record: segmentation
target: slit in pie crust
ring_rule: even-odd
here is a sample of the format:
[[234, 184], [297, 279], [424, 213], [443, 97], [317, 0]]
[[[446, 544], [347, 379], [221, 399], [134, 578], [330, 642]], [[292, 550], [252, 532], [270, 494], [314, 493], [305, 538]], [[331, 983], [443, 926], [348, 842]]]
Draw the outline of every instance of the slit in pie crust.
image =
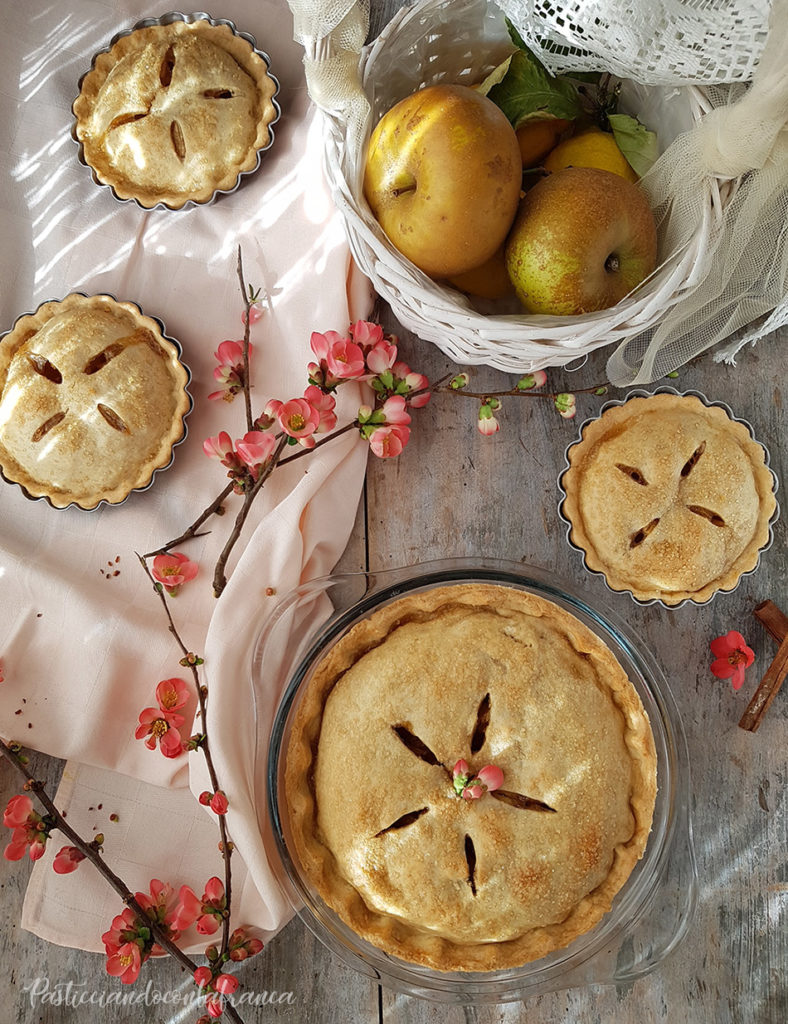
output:
[[45, 497], [58, 509], [74, 504], [90, 510], [102, 502], [119, 503], [133, 490], [148, 485], [155, 471], [171, 462], [172, 448], [185, 434], [184, 418], [192, 406], [186, 387], [190, 378], [174, 343], [165, 337], [157, 320], [143, 315], [137, 306], [104, 295], [90, 296], [74, 293], [59, 301], [46, 302], [33, 314], [22, 316], [11, 331], [0, 340], [0, 469], [7, 480], [21, 485], [30, 497]]
[[744, 424], [731, 419], [720, 406], [707, 406], [696, 396], [661, 393], [644, 398], [635, 397], [608, 409], [584, 427], [581, 440], [568, 451], [569, 468], [561, 480], [566, 495], [561, 512], [571, 524], [570, 540], [584, 551], [588, 569], [603, 573], [612, 590], [629, 590], [638, 600], [659, 600], [670, 607], [689, 599], [702, 604], [718, 590], [731, 590], [743, 574], [756, 568], [760, 550], [769, 542], [769, 522], [775, 510], [774, 480], [765, 460], [765, 453]]
[[[489, 971], [521, 965], [567, 945], [600, 922], [646, 848], [656, 797], [656, 753], [650, 725], [638, 694], [608, 647], [573, 615], [545, 599], [512, 588], [485, 584], [456, 584], [400, 598], [351, 628], [316, 665], [297, 709], [286, 755], [285, 796], [297, 861], [324, 901], [363, 939], [402, 959], [443, 971]], [[452, 766], [462, 757], [474, 772], [491, 762], [503, 770], [502, 789], [464, 801], [452, 787]]]
[[233, 189], [240, 175], [256, 168], [260, 151], [268, 146], [277, 110], [273, 99], [278, 87], [264, 60], [246, 39], [234, 33], [227, 24], [214, 24], [203, 18], [191, 22], [179, 21], [139, 28], [119, 38], [108, 52], [98, 54], [90, 71], [85, 75], [73, 109], [76, 119], [75, 132], [87, 162], [101, 182], [111, 186], [120, 199], [134, 199], [147, 209], [161, 203], [176, 210], [188, 202], [204, 203], [217, 191]]

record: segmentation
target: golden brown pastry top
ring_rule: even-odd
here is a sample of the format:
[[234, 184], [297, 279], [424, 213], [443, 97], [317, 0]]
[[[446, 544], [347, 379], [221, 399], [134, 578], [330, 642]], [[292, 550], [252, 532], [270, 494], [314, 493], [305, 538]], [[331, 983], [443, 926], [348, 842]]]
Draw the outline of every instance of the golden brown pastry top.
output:
[[256, 167], [258, 150], [269, 144], [269, 126], [275, 118], [273, 96], [277, 87], [265, 63], [246, 40], [234, 34], [229, 27], [199, 20], [189, 24], [181, 21], [138, 29], [118, 40], [109, 52], [99, 54], [91, 71], [85, 76], [74, 109], [77, 137], [83, 145], [85, 159], [103, 183], [111, 185], [119, 197], [136, 199], [146, 208], [161, 202], [175, 209], [189, 201], [206, 202], [216, 190], [232, 189], [241, 173]]
[[639, 600], [659, 599], [670, 606], [689, 598], [702, 603], [718, 589], [731, 589], [742, 574], [756, 567], [759, 551], [769, 540], [769, 520], [775, 509], [772, 475], [765, 464], [765, 453], [743, 424], [733, 421], [721, 407], [709, 407], [694, 396], [660, 394], [630, 399], [624, 405], [611, 407], [584, 428], [582, 440], [569, 450], [570, 468], [561, 479], [567, 496], [562, 510], [572, 524], [571, 540], [585, 551], [588, 568], [602, 572], [613, 590], [630, 590]]
[[134, 304], [119, 302], [105, 295], [87, 297], [74, 293], [59, 302], [46, 302], [33, 314], [20, 317], [13, 330], [0, 341], [0, 468], [8, 480], [21, 484], [32, 497], [47, 496], [57, 508], [73, 503], [91, 509], [101, 501], [119, 503], [131, 490], [147, 485], [156, 469], [168, 465], [173, 445], [184, 436], [184, 418], [191, 405], [186, 388], [189, 375], [179, 360], [176, 346], [163, 335], [157, 321], [143, 315]]
[[[521, 964], [566, 945], [599, 922], [644, 850], [651, 825], [656, 789], [656, 756], [649, 722], [637, 693], [609, 649], [583, 624], [553, 603], [510, 587], [459, 583], [399, 599], [358, 624], [335, 645], [314, 670], [297, 712], [286, 761], [286, 795], [297, 858], [327, 904], [359, 935], [393, 955], [440, 970], [492, 970]], [[474, 772], [491, 762], [504, 771], [502, 790], [466, 802], [452, 788], [451, 767], [462, 757]]]

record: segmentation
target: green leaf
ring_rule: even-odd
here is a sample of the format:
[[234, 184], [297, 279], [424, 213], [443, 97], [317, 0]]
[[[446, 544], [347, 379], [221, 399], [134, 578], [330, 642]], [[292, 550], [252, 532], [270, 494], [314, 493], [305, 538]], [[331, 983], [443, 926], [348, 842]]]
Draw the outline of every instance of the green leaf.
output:
[[508, 17], [505, 20], [508, 33], [514, 45], [520, 49], [528, 51], [528, 48], [515, 25], [511, 21]]
[[580, 98], [575, 85], [567, 80], [552, 76], [530, 51], [519, 49], [511, 56], [508, 69], [503, 79], [489, 90], [488, 97], [500, 107], [515, 129], [530, 120], [549, 118], [575, 119], [581, 112]]
[[643, 176], [651, 167], [659, 155], [657, 137], [655, 133], [650, 131], [635, 118], [625, 114], [608, 114], [608, 121], [612, 130], [616, 143], [628, 162], [639, 176]]

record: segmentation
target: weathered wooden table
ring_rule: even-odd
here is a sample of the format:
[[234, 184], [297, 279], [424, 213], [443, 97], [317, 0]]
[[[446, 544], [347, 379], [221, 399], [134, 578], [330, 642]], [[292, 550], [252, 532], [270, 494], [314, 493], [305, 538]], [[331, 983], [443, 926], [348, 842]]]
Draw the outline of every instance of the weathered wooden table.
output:
[[[751, 614], [756, 603], [770, 597], [788, 611], [787, 517], [777, 522], [774, 544], [755, 575], [746, 578], [736, 591], [700, 608], [690, 606], [674, 611], [636, 605], [627, 595], [611, 595], [598, 578], [585, 575], [579, 555], [568, 547], [557, 513], [557, 474], [579, 423], [605, 400], [578, 395], [578, 419], [563, 422], [548, 403], [525, 398], [506, 401], [499, 434], [485, 439], [476, 431], [474, 402], [442, 395], [414, 415], [412, 440], [400, 459], [382, 462], [372, 458], [353, 536], [339, 568], [343, 570], [380, 569], [450, 556], [488, 556], [541, 565], [581, 584], [623, 616], [655, 654], [671, 686], [684, 721], [691, 760], [694, 827], [700, 884], [699, 908], [686, 940], [662, 968], [632, 985], [560, 992], [523, 1003], [477, 1009], [426, 1003], [382, 989], [336, 961], [296, 918], [239, 974], [245, 987], [257, 993], [291, 993], [290, 1001], [247, 1012], [246, 1021], [282, 1020], [298, 1024], [428, 1024], [481, 1024], [615, 1021], [630, 1024], [664, 1021], [698, 1024], [780, 1024], [788, 1019], [788, 847], [786, 802], [788, 690], [778, 696], [758, 733], [744, 733], [736, 724], [776, 647]], [[185, 1018], [154, 1007], [133, 1010], [81, 1008], [33, 999], [26, 989], [37, 976], [90, 992], [109, 992], [121, 986], [104, 972], [104, 958], [49, 945], [18, 928], [26, 867], [0, 863], [0, 896], [5, 922], [0, 932], [5, 993], [0, 1003], [0, 1023], [72, 1024], [78, 1020], [101, 1024], [135, 1020], [172, 1024]], [[715, 364], [708, 354], [682, 370], [673, 385], [682, 390], [693, 388], [729, 404], [769, 448], [778, 478], [786, 480], [788, 329], [742, 353], [737, 367]], [[732, 628], [743, 631], [757, 655], [740, 693], [710, 674], [709, 640]], [[400, 334], [402, 357], [433, 379], [456, 369], [437, 350], [402, 331], [384, 309], [384, 326]], [[599, 354], [577, 372], [552, 371], [549, 376], [556, 389], [580, 388], [604, 380], [604, 354]], [[147, 964], [146, 975], [158, 991], [184, 989], [192, 984], [171, 960]], [[513, 379], [492, 370], [472, 371], [477, 390], [506, 388]], [[375, 4], [372, 32], [378, 32], [398, 2]], [[35, 769], [55, 783], [61, 766], [36, 757]], [[17, 788], [6, 771], [0, 772], [0, 806]]]

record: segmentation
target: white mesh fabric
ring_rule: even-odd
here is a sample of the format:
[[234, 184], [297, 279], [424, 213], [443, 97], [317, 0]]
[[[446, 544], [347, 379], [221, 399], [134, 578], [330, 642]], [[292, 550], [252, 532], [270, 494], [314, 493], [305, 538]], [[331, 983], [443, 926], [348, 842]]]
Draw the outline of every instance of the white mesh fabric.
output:
[[768, 0], [498, 0], [498, 4], [520, 31], [525, 41], [554, 73], [576, 70], [609, 70], [622, 77], [633, 78], [645, 84], [715, 83], [749, 80], [765, 44], [769, 7]]

